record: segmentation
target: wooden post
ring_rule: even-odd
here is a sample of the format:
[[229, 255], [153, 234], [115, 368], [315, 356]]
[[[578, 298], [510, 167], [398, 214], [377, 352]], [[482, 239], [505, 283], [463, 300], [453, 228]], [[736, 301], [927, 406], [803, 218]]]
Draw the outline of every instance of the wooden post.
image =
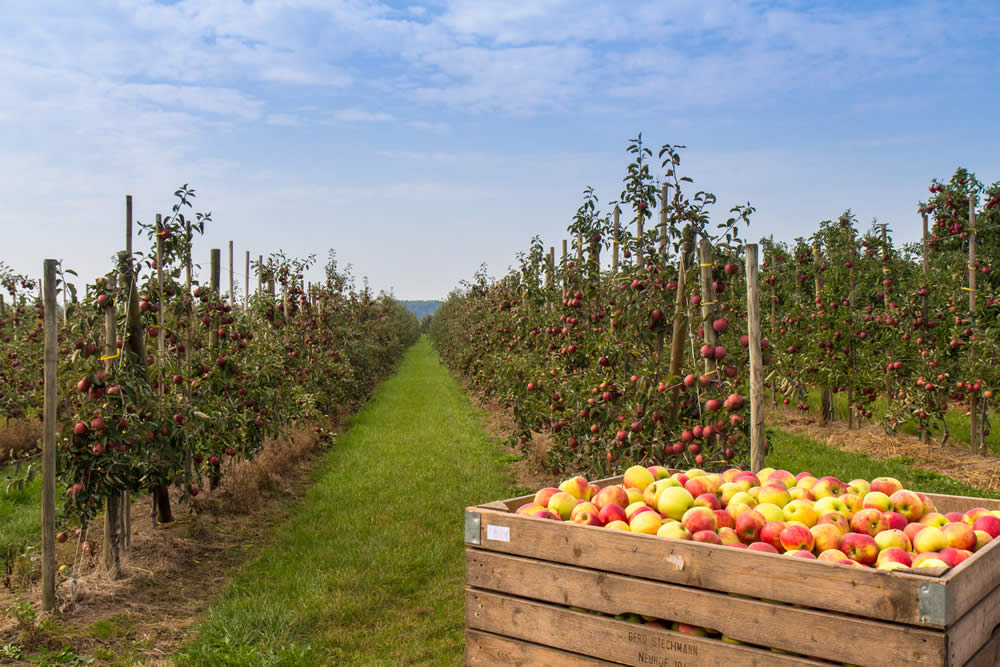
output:
[[546, 289], [551, 289], [553, 284], [554, 270], [554, 261], [555, 251], [554, 247], [551, 247], [546, 257], [546, 280], [545, 285]]
[[[969, 318], [973, 317], [976, 307], [976, 280], [977, 276], [976, 259], [976, 198], [970, 194], [968, 217], [969, 215], [968, 234], [969, 243], [968, 252], [968, 290], [969, 294], [968, 303]], [[970, 424], [970, 444], [973, 451], [984, 452], [985, 448], [981, 435], [981, 427], [979, 417], [978, 393], [970, 391], [969, 396]]]
[[612, 251], [612, 274], [615, 275], [618, 273], [619, 265], [620, 239], [621, 230], [620, 223], [620, 208], [616, 205], [613, 211], [613, 228]]
[[[716, 345], [716, 333], [712, 325], [712, 316], [715, 310], [716, 294], [713, 281], [713, 254], [710, 242], [706, 239], [702, 238], [699, 245], [701, 296], [701, 318], [703, 325], [703, 339], [706, 345]], [[705, 374], [709, 375], [714, 382], [719, 379], [713, 375], [717, 368], [717, 363], [714, 357], [704, 361]]]
[[234, 282], [234, 242], [231, 240], [228, 245], [229, 257], [229, 303], [230, 307], [235, 307]]
[[56, 510], [55, 506], [56, 484], [57, 383], [58, 347], [58, 323], [56, 315], [56, 277], [58, 261], [54, 259], [45, 259], [44, 266], [44, 399], [41, 506], [42, 576], [42, 611], [51, 611], [55, 609], [55, 584], [56, 578], [55, 533]]
[[[693, 251], [692, 228], [686, 224], [682, 234], [683, 238], [678, 259], [678, 272], [672, 333], [670, 362], [669, 373], [671, 377], [679, 377], [684, 353], [684, 340], [688, 325], [687, 309], [688, 305], [685, 296], [687, 280], [687, 269], [688, 259]], [[678, 421], [679, 410], [680, 384], [672, 389], [672, 411], [674, 424]]]
[[245, 271], [244, 294], [244, 307], [245, 309], [249, 307], [249, 289], [250, 271], [250, 251], [245, 251]]
[[263, 264], [263, 259], [262, 255], [258, 255], [258, 261], [257, 274], [258, 282], [257, 293], [260, 298], [263, 294], [263, 277], [264, 273]]
[[750, 367], [750, 401], [751, 405], [750, 426], [750, 458], [751, 470], [756, 473], [765, 466], [764, 396], [761, 341], [760, 296], [758, 262], [758, 244], [749, 244], [745, 246], [746, 257], [747, 309]]
[[[813, 251], [815, 270], [815, 305], [818, 310], [824, 308], [823, 297], [824, 281], [822, 267], [823, 258], [819, 246], [814, 246]], [[823, 386], [821, 396], [821, 409], [820, 424], [825, 424], [833, 420], [834, 416], [833, 397], [832, 388], [828, 386]]]
[[[221, 300], [221, 249], [210, 249], [210, 282], [215, 298]], [[214, 316], [212, 324], [209, 334], [209, 344], [214, 351], [218, 341], [218, 334]]]
[[132, 243], [133, 229], [133, 216], [132, 195], [126, 195], [126, 252], [131, 258], [133, 249]]
[[[122, 527], [121, 514], [122, 495], [112, 494], [106, 500], [104, 519], [104, 539], [102, 545], [102, 554], [103, 568], [112, 579], [117, 579], [120, 575]], [[117, 349], [116, 323], [116, 302], [113, 297], [105, 303], [104, 310], [105, 327], [104, 366], [105, 372], [110, 378]], [[108, 276], [108, 289], [111, 294], [116, 294], [117, 276], [113, 273]]]
[[667, 183], [663, 183], [661, 189], [661, 202], [660, 219], [659, 242], [659, 255], [661, 261], [665, 260], [667, 248], [667, 226], [668, 221], [667, 212], [667, 207], [668, 187]]
[[[929, 251], [928, 218], [926, 213], [922, 213], [922, 286], [928, 293], [921, 296], [921, 314], [925, 322], [929, 315]], [[920, 431], [920, 438], [922, 443], [930, 443], [930, 434], [929, 429], [925, 428]]]
[[564, 292], [568, 289], [568, 277], [566, 273], [567, 262], [568, 256], [567, 249], [568, 251], [568, 244], [566, 239], [562, 239], [562, 266], [564, 271], [563, 284], [562, 288]]

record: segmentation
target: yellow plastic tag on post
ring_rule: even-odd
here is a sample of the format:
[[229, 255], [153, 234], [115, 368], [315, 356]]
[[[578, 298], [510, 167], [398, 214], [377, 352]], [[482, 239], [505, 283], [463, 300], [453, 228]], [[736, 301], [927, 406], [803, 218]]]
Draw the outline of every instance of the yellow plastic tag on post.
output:
[[121, 350], [119, 349], [117, 353], [113, 355], [102, 356], [98, 358], [100, 361], [104, 361], [119, 358], [121, 355]]

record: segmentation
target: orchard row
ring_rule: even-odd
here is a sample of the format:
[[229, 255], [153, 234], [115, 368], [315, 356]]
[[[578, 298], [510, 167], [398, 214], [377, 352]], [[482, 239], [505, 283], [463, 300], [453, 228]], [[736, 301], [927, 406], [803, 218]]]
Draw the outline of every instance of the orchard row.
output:
[[[66, 491], [62, 522], [86, 524], [103, 507], [128, 493], [153, 492], [159, 521], [172, 520], [168, 488], [179, 487], [183, 500], [219, 483], [224, 461], [251, 457], [267, 438], [280, 438], [293, 423], [321, 423], [360, 404], [419, 334], [417, 319], [391, 298], [355, 289], [351, 277], [339, 270], [331, 255], [324, 283], [306, 288], [302, 273], [314, 259], [297, 260], [277, 253], [256, 264], [259, 292], [240, 304], [222, 295], [216, 275], [208, 284], [199, 284], [192, 275], [191, 253], [194, 240], [211, 218], [204, 214], [186, 217], [194, 192], [182, 187], [170, 215], [138, 228], [151, 244], [149, 252], [121, 253], [113, 269], [88, 285], [84, 296], [62, 280], [64, 312], [45, 314], [35, 282], [4, 269], [3, 286], [8, 298], [0, 313], [0, 338], [4, 352], [0, 361], [0, 413], [8, 419], [42, 416], [43, 323], [46, 317], [59, 317], [58, 382], [58, 475]], [[317, 439], [327, 440], [331, 434], [317, 425]]]
[[[446, 363], [468, 376], [475, 386], [513, 409], [520, 443], [527, 444], [533, 431], [552, 434], [551, 468], [604, 475], [633, 463], [720, 466], [727, 462], [747, 464], [749, 439], [747, 283], [742, 236], [754, 210], [748, 204], [734, 207], [725, 222], [713, 224], [708, 213], [715, 196], [683, 190], [691, 180], [681, 175], [679, 147], [667, 145], [659, 152], [664, 177], [654, 178], [655, 159], [639, 137], [629, 147], [632, 160], [615, 210], [604, 214], [590, 189], [569, 227], [573, 250], [560, 261], [535, 238], [514, 272], [494, 281], [481, 274], [446, 301], [433, 319], [430, 329]], [[987, 188], [961, 168], [949, 182], [932, 182], [928, 202], [920, 202], [915, 220], [926, 225], [925, 244], [895, 245], [890, 229], [877, 223], [863, 233], [849, 209], [836, 220], [822, 221], [814, 235], [790, 243], [762, 239], [759, 297], [765, 382], [775, 403], [806, 409], [808, 391], [818, 389], [823, 394], [824, 418], [832, 418], [833, 394], [847, 394], [852, 424], [877, 417], [891, 430], [909, 422], [927, 434], [948, 435], [944, 414], [955, 409], [969, 413], [975, 443], [988, 426], [990, 400], [1000, 381], [998, 322], [1000, 283], [991, 263], [1000, 251], [1000, 182]], [[634, 216], [626, 225], [619, 218], [623, 208]], [[878, 397], [887, 401], [884, 410], [873, 407]]]

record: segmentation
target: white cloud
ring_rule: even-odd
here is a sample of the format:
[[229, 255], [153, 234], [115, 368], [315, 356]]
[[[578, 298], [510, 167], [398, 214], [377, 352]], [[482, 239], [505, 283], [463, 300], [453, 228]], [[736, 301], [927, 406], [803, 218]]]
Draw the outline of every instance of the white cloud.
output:
[[381, 122], [394, 120], [392, 114], [381, 112], [376, 112], [368, 111], [356, 108], [349, 108], [336, 111], [333, 115], [333, 120], [340, 122]]

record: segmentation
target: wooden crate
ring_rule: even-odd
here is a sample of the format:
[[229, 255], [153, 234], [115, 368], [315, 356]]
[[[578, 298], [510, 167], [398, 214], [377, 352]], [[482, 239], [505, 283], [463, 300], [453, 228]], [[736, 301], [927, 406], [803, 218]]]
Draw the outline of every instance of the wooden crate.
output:
[[[996, 539], [957, 567], [943, 572], [931, 569], [881, 571], [605, 529], [514, 514], [514, 510], [533, 499], [528, 496], [466, 508], [466, 664], [627, 665], [687, 666], [692, 665], [804, 665], [813, 664], [985, 666], [1000, 665], [1000, 542]], [[735, 644], [617, 620], [572, 608], [617, 615], [629, 612], [711, 628], [745, 644]], [[1000, 500], [931, 495], [940, 512], [961, 511], [977, 507], [1000, 510]], [[598, 481], [601, 486], [620, 482], [621, 477]], [[754, 645], [780, 649], [789, 653], [777, 653]]]

